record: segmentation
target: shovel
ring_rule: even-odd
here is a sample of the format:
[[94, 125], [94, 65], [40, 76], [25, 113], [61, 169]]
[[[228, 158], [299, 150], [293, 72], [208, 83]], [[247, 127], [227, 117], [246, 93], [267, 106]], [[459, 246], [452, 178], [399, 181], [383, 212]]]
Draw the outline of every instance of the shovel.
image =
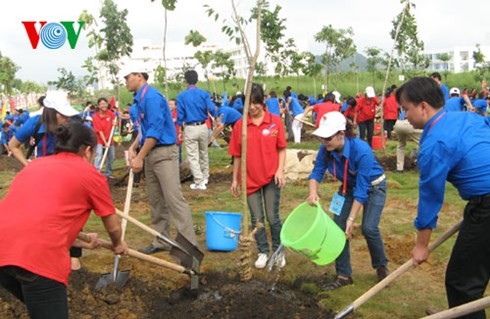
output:
[[465, 315], [490, 307], [490, 295], [476, 300], [471, 302], [466, 303], [462, 305], [442, 311], [437, 313], [423, 318], [424, 319], [441, 319], [458, 318]]
[[204, 255], [198, 248], [185, 238], [182, 234], [178, 233], [174, 242], [150, 227], [140, 222], [134, 218], [116, 209], [117, 215], [141, 228], [142, 229], [171, 245], [170, 256], [174, 258], [179, 264], [187, 269], [186, 273], [190, 275], [191, 283], [191, 290], [197, 289], [199, 283], [200, 265], [204, 256]]
[[[380, 291], [413, 266], [413, 260], [412, 258], [409, 260], [373, 287], [336, 315], [334, 319], [340, 319], [345, 317], [349, 314], [356, 310], [363, 304]], [[444, 233], [441, 237], [436, 240], [429, 245], [429, 252], [431, 252], [439, 246], [459, 230], [462, 223], [462, 221], [460, 221], [450, 229]]]
[[[96, 284], [96, 289], [100, 289], [112, 284], [121, 289], [126, 283], [129, 277], [130, 270], [118, 271], [120, 258], [120, 255], [115, 255], [114, 264], [114, 268], [112, 273], [104, 274], [101, 276]], [[134, 175], [132, 169], [130, 169], [128, 181], [128, 185], [124, 208], [124, 212], [127, 214], [129, 211], [130, 206]], [[126, 227], [127, 225], [127, 220], [123, 219], [121, 224], [122, 232], [121, 236], [121, 240], [124, 240]]]
[[[105, 160], [107, 157], [109, 149], [111, 144], [109, 142], [109, 147], [106, 146], [104, 151], [102, 159], [100, 164], [99, 171], [102, 171], [104, 164]], [[108, 141], [112, 141], [113, 136], [115, 128], [113, 125], [111, 131]]]

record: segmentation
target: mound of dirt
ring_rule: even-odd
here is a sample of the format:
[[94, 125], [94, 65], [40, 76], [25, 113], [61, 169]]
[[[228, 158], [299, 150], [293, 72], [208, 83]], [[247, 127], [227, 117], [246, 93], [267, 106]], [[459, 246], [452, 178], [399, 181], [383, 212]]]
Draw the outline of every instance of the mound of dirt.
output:
[[[157, 318], [179, 319], [186, 318], [283, 318], [299, 319], [304, 318], [332, 318], [333, 314], [319, 307], [316, 300], [297, 290], [279, 284], [274, 292], [270, 292], [271, 284], [256, 280], [244, 283], [235, 278], [219, 273], [209, 273], [206, 277], [206, 285], [200, 285], [197, 294], [190, 294], [188, 290], [180, 289], [180, 298], [169, 303], [170, 288], [164, 287], [162, 282], [152, 282], [152, 278], [139, 279], [134, 276], [130, 277], [125, 287], [119, 289], [114, 286], [109, 286], [101, 290], [95, 290], [94, 286], [101, 274], [80, 270], [71, 275], [68, 295], [70, 312], [70, 317], [86, 319], [93, 318], [126, 318], [150, 319]], [[4, 290], [0, 288], [0, 301], [2, 305], [0, 312], [0, 318], [28, 318], [24, 305]]]

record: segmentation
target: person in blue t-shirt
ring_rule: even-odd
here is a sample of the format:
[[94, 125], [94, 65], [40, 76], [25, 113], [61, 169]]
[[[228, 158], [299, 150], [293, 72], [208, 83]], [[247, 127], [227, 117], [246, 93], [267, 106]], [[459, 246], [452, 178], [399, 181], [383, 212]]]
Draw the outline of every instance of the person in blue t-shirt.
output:
[[[414, 266], [427, 260], [429, 253], [428, 247], [432, 231], [437, 225], [438, 215], [444, 203], [446, 180], [455, 186], [463, 200], [468, 201], [465, 208], [463, 220], [447, 266], [445, 283], [448, 303], [451, 308], [482, 298], [490, 278], [490, 184], [490, 123], [489, 119], [470, 112], [446, 112], [443, 107], [445, 102], [442, 91], [437, 83], [426, 77], [416, 77], [401, 86], [396, 95], [397, 101], [405, 109], [405, 116], [415, 129], [423, 129], [418, 160], [420, 174], [418, 212], [414, 224], [418, 232], [416, 243], [412, 253]], [[485, 318], [485, 311], [481, 310], [464, 318]]]
[[[346, 119], [343, 114], [337, 111], [333, 111], [322, 115], [318, 129], [312, 133], [322, 142], [316, 158], [313, 170], [309, 177], [309, 195], [307, 199], [309, 204], [314, 205], [320, 200], [318, 193], [319, 186], [322, 181], [327, 170], [337, 179], [343, 182], [334, 198], [344, 203], [334, 214], [334, 221], [345, 233], [348, 239], [351, 239], [353, 227], [357, 217], [362, 209], [362, 231], [367, 243], [371, 258], [371, 265], [377, 272], [378, 280], [382, 280], [389, 274], [383, 240], [379, 228], [379, 224], [386, 198], [386, 179], [383, 168], [376, 160], [370, 146], [364, 141], [355, 137], [352, 126], [346, 123]], [[349, 241], [347, 241], [344, 248], [335, 263], [337, 275], [334, 280], [323, 287], [324, 290], [333, 290], [353, 283], [351, 266]]]
[[286, 101], [286, 106], [287, 112], [290, 112], [293, 119], [291, 124], [291, 128], [295, 143], [301, 143], [301, 133], [302, 125], [304, 114], [304, 110], [299, 101], [297, 97], [292, 96], [291, 91], [285, 90], [284, 94]]
[[280, 104], [279, 100], [275, 91], [270, 91], [269, 96], [269, 97], [266, 101], [267, 111], [268, 109], [269, 113], [281, 116], [282, 113]]
[[484, 92], [483, 91], [479, 93], [477, 99], [474, 100], [470, 103], [473, 105], [473, 109], [476, 113], [481, 115], [486, 116], [488, 107], [488, 104], [487, 99]]
[[11, 152], [9, 146], [8, 148], [8, 144], [13, 137], [16, 131], [16, 130], [15, 126], [12, 126], [7, 123], [3, 123], [2, 125], [1, 138], [0, 136], [1, 141], [0, 148], [1, 149], [0, 154], [6, 154], [11, 157]]
[[464, 96], [460, 97], [460, 91], [457, 87], [453, 87], [450, 91], [450, 98], [445, 101], [444, 109], [448, 112], [463, 111], [465, 110], [465, 106], [467, 106], [467, 109], [471, 110], [472, 109], [472, 105], [467, 95], [462, 95]]
[[[180, 183], [177, 141], [177, 135], [170, 108], [165, 97], [157, 90], [147, 84], [148, 76], [147, 72], [133, 72], [125, 75], [126, 88], [134, 94], [134, 101], [137, 108], [140, 128], [139, 136], [131, 145], [128, 150], [130, 166], [134, 173], [140, 172], [144, 168], [148, 196], [152, 220], [152, 228], [169, 239], [170, 219], [173, 223], [177, 231], [193, 244], [197, 245], [190, 207], [183, 195]], [[151, 254], [161, 251], [170, 249], [169, 245], [156, 236], [152, 243], [139, 251], [146, 254]], [[205, 131], [207, 136], [207, 129], [204, 124]]]
[[235, 98], [232, 101], [233, 105], [232, 103], [233, 108], [237, 110], [238, 112], [243, 113], [244, 106], [243, 101], [244, 103], [244, 97], [240, 91], [239, 90], [236, 94]]
[[433, 72], [430, 77], [439, 85], [443, 93], [443, 95], [446, 102], [450, 97], [450, 95], [448, 87], [443, 83], [442, 82], [441, 74], [438, 72]]
[[28, 110], [18, 109], [18, 114], [19, 114], [18, 118], [14, 121], [14, 125], [17, 127], [18, 127], [22, 126], [29, 118], [30, 116], [30, 114]]

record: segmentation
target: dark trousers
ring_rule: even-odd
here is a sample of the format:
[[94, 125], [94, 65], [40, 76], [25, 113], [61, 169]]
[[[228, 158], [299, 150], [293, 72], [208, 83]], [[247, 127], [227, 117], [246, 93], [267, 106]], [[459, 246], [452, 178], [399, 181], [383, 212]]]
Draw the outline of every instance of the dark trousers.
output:
[[292, 125], [293, 119], [292, 115], [288, 112], [286, 112], [285, 115], [285, 126], [287, 134], [287, 140], [289, 141], [293, 141], [294, 139], [294, 135], [292, 129]]
[[387, 138], [391, 138], [391, 134], [393, 130], [394, 126], [396, 122], [396, 120], [384, 120], [384, 125], [383, 123], [384, 129], [387, 133]]
[[79, 258], [82, 256], [82, 248], [76, 247], [72, 247], [74, 246], [70, 247], [70, 257]]
[[[360, 135], [360, 137], [362, 140], [366, 140], [371, 147], [372, 145], [372, 140], [374, 128], [374, 120], [368, 120], [358, 123]], [[367, 132], [367, 140], [365, 139], [366, 135]]]
[[31, 319], [64, 319], [68, 318], [68, 309], [67, 290], [66, 286], [59, 282], [37, 275], [22, 268], [14, 266], [5, 266], [0, 268], [0, 285], [10, 292], [25, 304]]
[[[472, 301], [482, 298], [490, 277], [490, 232], [490, 195], [486, 195], [469, 201], [465, 208], [464, 215], [464, 219], [454, 246], [452, 252], [446, 271], [446, 278], [445, 282], [448, 302], [450, 308]], [[485, 318], [485, 310], [477, 312], [459, 318], [469, 318], [476, 319]]]

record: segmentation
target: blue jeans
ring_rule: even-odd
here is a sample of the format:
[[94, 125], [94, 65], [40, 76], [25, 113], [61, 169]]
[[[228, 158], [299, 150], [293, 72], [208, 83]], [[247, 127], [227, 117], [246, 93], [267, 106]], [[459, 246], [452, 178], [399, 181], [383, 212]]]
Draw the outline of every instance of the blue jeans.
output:
[[[112, 165], [114, 161], [115, 155], [115, 150], [114, 145], [111, 145], [108, 152], [106, 162], [106, 169], [104, 175], [108, 176], [112, 175]], [[104, 145], [102, 144], [97, 144], [96, 149], [96, 156], [94, 162], [94, 166], [99, 170], [100, 166], [103, 156], [105, 149]]]
[[[281, 190], [276, 185], [273, 178], [270, 183], [264, 186], [258, 191], [247, 196], [247, 200], [251, 215], [252, 226], [254, 229], [258, 221], [264, 223], [265, 226], [264, 215], [264, 206], [265, 208], [266, 216], [270, 227], [272, 242], [272, 250], [276, 251], [280, 244], [280, 233], [282, 228], [282, 224], [280, 219], [279, 212], [280, 196]], [[259, 252], [260, 253], [269, 254], [270, 250], [269, 244], [267, 238], [265, 227], [264, 227], [258, 230], [255, 236]]]
[[[387, 260], [385, 252], [384, 245], [378, 225], [379, 225], [381, 214], [385, 204], [386, 194], [386, 181], [383, 181], [376, 186], [372, 186], [368, 192], [368, 200], [363, 204], [362, 225], [362, 233], [366, 240], [371, 258], [371, 264], [374, 269], [387, 265]], [[338, 275], [345, 276], [352, 276], [352, 270], [350, 260], [350, 254], [349, 241], [346, 241], [345, 247], [336, 261], [336, 271]], [[347, 218], [349, 217], [352, 205], [354, 200], [352, 190], [348, 190], [345, 198], [345, 202], [340, 215], [334, 215], [334, 221], [341, 229], [345, 231]]]
[[16, 266], [5, 266], [0, 268], [0, 285], [13, 294], [17, 298], [23, 302], [26, 306], [31, 319], [43, 319], [47, 318], [54, 319], [64, 319], [68, 318], [68, 308], [67, 289], [65, 285], [59, 282], [38, 275]]

